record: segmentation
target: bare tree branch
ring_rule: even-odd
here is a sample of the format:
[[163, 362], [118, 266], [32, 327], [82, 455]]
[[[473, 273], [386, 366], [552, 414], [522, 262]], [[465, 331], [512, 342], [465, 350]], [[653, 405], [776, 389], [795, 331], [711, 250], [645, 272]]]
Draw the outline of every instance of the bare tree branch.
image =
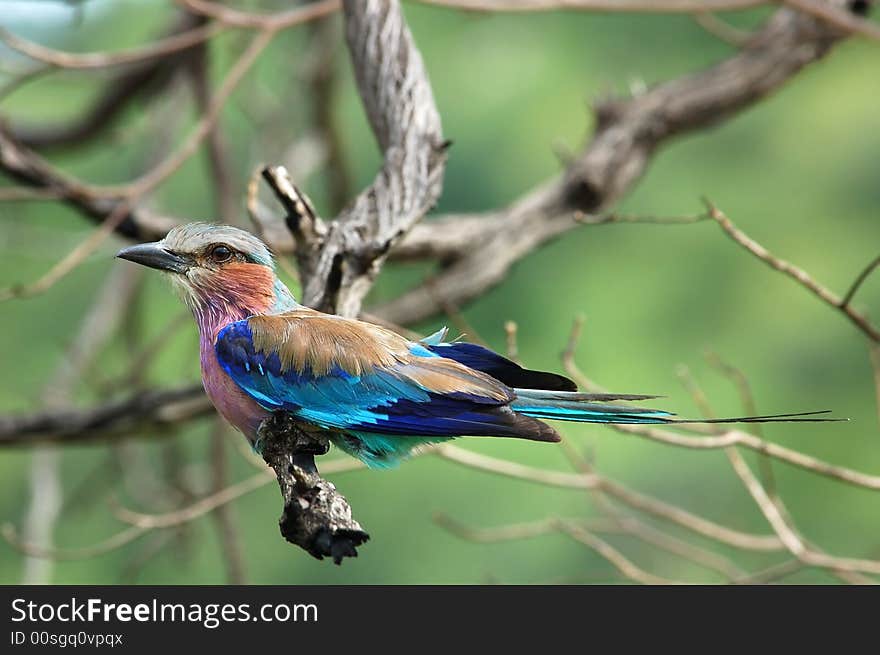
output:
[[332, 14], [339, 9], [340, 0], [320, 0], [276, 14], [259, 15], [233, 9], [216, 2], [205, 0], [177, 0], [175, 1], [189, 12], [214, 19], [230, 27], [276, 30], [284, 29]]
[[[442, 309], [436, 298], [462, 305], [500, 282], [512, 265], [537, 247], [590, 220], [576, 220], [576, 211], [588, 215], [605, 210], [637, 182], [659, 147], [677, 136], [719, 123], [774, 92], [807, 65], [822, 58], [845, 32], [819, 19], [788, 9], [778, 10], [742, 50], [726, 60], [703, 71], [661, 84], [634, 98], [598, 103], [596, 131], [586, 149], [571, 163], [564, 175], [524, 195], [504, 210], [475, 215], [443, 218], [429, 222], [413, 233], [412, 239], [422, 245], [436, 241], [446, 266], [432, 280], [430, 289], [424, 284], [372, 310], [398, 324], [408, 324], [430, 317]], [[456, 238], [453, 245], [445, 234], [467, 234], [467, 240]], [[400, 248], [408, 249], [405, 239]]]
[[824, 302], [840, 311], [866, 336], [873, 342], [880, 342], [880, 329], [873, 325], [865, 315], [852, 308], [850, 302], [854, 294], [876, 265], [873, 261], [856, 279], [845, 296], [841, 299], [836, 294], [817, 282], [801, 268], [775, 256], [763, 246], [752, 239], [734, 225], [726, 215], [713, 205], [709, 204], [709, 214], [721, 227], [727, 235], [746, 250], [769, 266], [793, 279]]
[[[9, 131], [0, 124], [0, 168], [13, 179], [34, 188], [17, 190], [15, 194], [24, 199], [26, 191], [34, 192], [35, 199], [54, 198], [63, 201], [93, 220], [102, 221], [119, 209], [125, 200], [93, 196], [88, 185], [60, 171], [22, 143]], [[181, 221], [141, 208], [128, 210], [116, 229], [120, 234], [136, 240], [156, 240]], [[4, 189], [8, 196], [10, 190]]]
[[[231, 224], [236, 222], [239, 205], [239, 198], [233, 178], [226, 143], [220, 128], [220, 122], [215, 120], [206, 138], [207, 151], [215, 201], [215, 212], [222, 223]], [[200, 114], [205, 115], [210, 111], [212, 100], [212, 92], [209, 79], [209, 49], [201, 44], [193, 53], [188, 70], [196, 105]]]
[[42, 443], [66, 443], [85, 442], [127, 435], [145, 431], [160, 431], [164, 428], [172, 427], [194, 418], [212, 414], [214, 410], [199, 384], [170, 390], [139, 392], [128, 398], [112, 402], [87, 410], [66, 409], [50, 410], [27, 416], [0, 416], [0, 445], [32, 445]]
[[[365, 110], [385, 160], [376, 178], [333, 223], [326, 225], [316, 215], [306, 197], [297, 190], [281, 168], [263, 171], [287, 212], [287, 223], [294, 235], [305, 304], [347, 316], [357, 316], [364, 298], [393, 244], [430, 210], [441, 192], [446, 146], [442, 139], [440, 120], [424, 66], [396, 0], [349, 0], [343, 3], [347, 42]], [[263, 458], [276, 472], [285, 506], [280, 523], [283, 537], [319, 558], [330, 556], [338, 565], [343, 558], [357, 556], [356, 548], [369, 538], [352, 516], [347, 500], [317, 474], [313, 456], [328, 448], [326, 435], [314, 435], [292, 418], [278, 413], [261, 425]]]
[[62, 51], [47, 47], [18, 36], [0, 27], [0, 40], [13, 50], [53, 67], [78, 70], [106, 68], [161, 58], [201, 44], [223, 31], [223, 26], [215, 24], [202, 24], [186, 29], [186, 24], [192, 22], [201, 22], [188, 17], [170, 34], [143, 46], [117, 52], [76, 53]]
[[284, 506], [279, 525], [282, 536], [318, 559], [329, 557], [338, 565], [347, 557], [358, 557], [357, 548], [368, 540], [369, 536], [352, 516], [352, 510], [347, 500], [336, 489], [334, 485], [319, 475], [313, 457], [329, 452], [329, 443], [325, 432], [307, 426], [285, 412], [277, 412], [261, 424], [259, 433], [263, 459], [275, 472], [281, 492]]
[[78, 184], [77, 189], [92, 200], [106, 197], [116, 201], [113, 208], [103, 221], [99, 230], [93, 232], [38, 280], [28, 285], [20, 284], [6, 290], [0, 290], [0, 300], [30, 296], [45, 292], [77, 266], [130, 217], [132, 208], [148, 194], [175, 172], [196, 152], [216, 124], [227, 100], [266, 47], [270, 44], [277, 32], [270, 30], [264, 30], [256, 33], [242, 54], [231, 68], [201, 117], [180, 147], [138, 178], [124, 185], [103, 187]]
[[[97, 136], [112, 125], [125, 108], [138, 99], [151, 98], [162, 92], [188, 62], [191, 51], [209, 37], [211, 29], [200, 16], [184, 13], [179, 16], [163, 37], [152, 45], [121, 57], [129, 62], [124, 70], [114, 76], [88, 110], [73, 120], [47, 126], [16, 125], [12, 131], [17, 141], [31, 148], [65, 147], [79, 145]], [[84, 67], [113, 61], [114, 55], [96, 54], [86, 56], [55, 52], [28, 43], [7, 33], [4, 41], [31, 56], [47, 63], [52, 67]]]
[[305, 284], [304, 301], [307, 305], [349, 316], [357, 316], [361, 304], [389, 250], [435, 203], [441, 191], [446, 149], [433, 96], [421, 56], [415, 46], [398, 2], [390, 0], [350, 1], [344, 3], [346, 35], [360, 94], [373, 130], [384, 156], [382, 168], [374, 181], [330, 227], [327, 235], [314, 259], [301, 273]]
[[[143, 272], [129, 269], [123, 273], [107, 278], [96, 296], [94, 303], [81, 322], [74, 340], [44, 390], [43, 400], [46, 407], [53, 408], [68, 404], [84, 371], [100, 352], [102, 347], [112, 336], [124, 315], [124, 310], [132, 296], [136, 293]], [[45, 547], [51, 547], [55, 524], [62, 511], [61, 451], [53, 447], [44, 447], [33, 450], [30, 471], [30, 497], [23, 524], [23, 535], [27, 541]], [[51, 582], [52, 562], [44, 559], [29, 557], [24, 562], [23, 582], [27, 584], [47, 584]]]
[[841, 300], [839, 305], [842, 307], [849, 305], [857, 292], [867, 279], [880, 264], [880, 256], [878, 256], [869, 263], [859, 274], [853, 282], [848, 290]]
[[585, 490], [598, 488], [628, 506], [670, 522], [700, 535], [744, 550], [765, 551], [777, 551], [785, 548], [776, 535], [758, 535], [735, 530], [699, 516], [681, 508], [633, 490], [618, 482], [597, 474], [577, 474], [543, 470], [471, 452], [455, 446], [444, 444], [434, 449], [443, 458], [471, 468], [544, 485]]
[[784, 4], [819, 18], [840, 29], [853, 34], [859, 34], [876, 40], [880, 39], [880, 26], [859, 16], [865, 16], [874, 4], [874, 0], [849, 0], [844, 3], [837, 3], [826, 0], [782, 0]]
[[738, 48], [744, 47], [753, 36], [752, 32], [735, 27], [726, 21], [720, 18], [713, 13], [704, 11], [700, 11], [693, 14], [694, 21], [707, 32], [728, 43]]
[[[866, 15], [873, 0], [849, 0], [845, 3], [825, 0], [601, 0], [418, 0], [424, 4], [442, 6], [476, 12], [543, 12], [560, 10], [617, 13], [649, 13], [662, 14], [687, 13], [705, 17], [714, 12], [738, 11], [777, 4], [785, 4], [818, 18], [849, 33], [858, 34], [874, 39], [880, 39], [880, 26], [859, 17]], [[739, 38], [735, 35], [732, 41], [737, 42]]]
[[418, 0], [423, 4], [443, 6], [470, 11], [489, 12], [543, 12], [557, 10], [573, 10], [617, 13], [622, 12], [645, 13], [692, 13], [704, 11], [718, 12], [744, 10], [768, 4], [768, 0]]

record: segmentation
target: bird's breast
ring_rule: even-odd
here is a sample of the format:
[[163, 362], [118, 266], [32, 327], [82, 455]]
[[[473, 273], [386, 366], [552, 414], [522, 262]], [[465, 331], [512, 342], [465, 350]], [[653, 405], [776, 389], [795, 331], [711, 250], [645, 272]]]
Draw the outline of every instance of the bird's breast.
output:
[[259, 425], [270, 413], [239, 388], [221, 367], [216, 357], [212, 340], [200, 339], [200, 355], [203, 386], [213, 405], [223, 418], [247, 437], [252, 444], [256, 441]]

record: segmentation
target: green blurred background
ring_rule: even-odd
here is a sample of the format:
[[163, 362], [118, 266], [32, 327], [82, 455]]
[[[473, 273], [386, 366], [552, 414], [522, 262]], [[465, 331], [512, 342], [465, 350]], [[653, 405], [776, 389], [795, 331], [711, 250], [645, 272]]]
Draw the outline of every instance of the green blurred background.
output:
[[[687, 364], [721, 415], [742, 413], [735, 389], [704, 361], [709, 348], [748, 374], [762, 413], [831, 408], [851, 423], [765, 428], [767, 439], [861, 471], [880, 472], [880, 449], [874, 388], [865, 339], [841, 316], [731, 243], [712, 221], [689, 225], [585, 225], [521, 261], [503, 284], [463, 309], [466, 319], [492, 346], [504, 350], [504, 320], [518, 322], [520, 355], [527, 365], [555, 370], [575, 315], [587, 317], [577, 360], [589, 376], [614, 391], [665, 394], [664, 406], [690, 416], [698, 412], [674, 372]], [[560, 155], [580, 148], [592, 129], [591, 100], [707, 67], [734, 51], [687, 17], [566, 13], [480, 16], [407, 3], [405, 11], [428, 68], [447, 137], [453, 140], [440, 212], [496, 209], [561, 170]], [[878, 157], [880, 153], [880, 46], [852, 38], [770, 98], [723, 125], [671, 143], [656, 155], [645, 177], [615, 210], [653, 216], [698, 214], [706, 195], [755, 239], [841, 293], [880, 249]], [[279, 492], [270, 484], [234, 503], [249, 581], [256, 583], [515, 583], [613, 581], [620, 577], [606, 561], [562, 535], [485, 546], [463, 542], [432, 523], [432, 512], [443, 512], [474, 526], [494, 526], [555, 516], [591, 516], [599, 513], [589, 495], [505, 479], [425, 456], [389, 472], [359, 471], [333, 477], [372, 537], [357, 559], [338, 567], [311, 559], [278, 536]], [[207, 491], [211, 420], [204, 420], [169, 438], [146, 434], [121, 450], [106, 444], [65, 448], [61, 473], [69, 501], [57, 526], [56, 545], [68, 547], [91, 545], [123, 527], [112, 517], [109, 498], [148, 512], [174, 509], [165, 495], [133, 498], [119, 471], [120, 452], [133, 452], [143, 477], [166, 487], [170, 469], [193, 489]], [[721, 452], [680, 450], [600, 427], [564, 425], [563, 434], [588, 453], [600, 471], [640, 490], [743, 530], [770, 531]], [[38, 411], [44, 387], [105, 277], [121, 270], [112, 257], [123, 242], [115, 237], [46, 294], [2, 304], [0, 412]], [[307, 39], [301, 28], [279, 36], [231, 101], [221, 119], [240, 193], [259, 162], [276, 163], [309, 123], [301, 77]], [[101, 557], [56, 563], [52, 580], [59, 583], [223, 583], [226, 575], [215, 523], [207, 516], [161, 542], [151, 535]], [[164, 1], [81, 2], [77, 11], [47, 3], [7, 3], [5, 27], [59, 48], [83, 52], [119, 48], [147, 41], [167, 24], [174, 8]], [[778, 488], [805, 536], [837, 554], [872, 556], [880, 544], [878, 495], [776, 464]], [[0, 204], [1, 286], [36, 279], [94, 227], [69, 208], [48, 202]], [[123, 182], [148, 167], [163, 109], [162, 99], [148, 107], [140, 103], [94, 145], [51, 154], [57, 166], [96, 183]], [[3, 101], [0, 111], [15, 125], [74, 116], [101, 89], [102, 75], [65, 72], [40, 79]], [[379, 161], [340, 41], [337, 122], [356, 189], [369, 183]], [[159, 189], [154, 205], [175, 215], [210, 219], [215, 211], [203, 152]], [[145, 372], [157, 387], [198, 380], [196, 328], [187, 322]], [[20, 526], [28, 499], [29, 450], [9, 448], [0, 453], [0, 520]], [[158, 275], [148, 275], [136, 314], [143, 343], [159, 333], [182, 309]], [[458, 443], [475, 451], [541, 467], [569, 470], [560, 448], [551, 445], [470, 439]], [[692, 580], [716, 580], [711, 574], [635, 541], [608, 537], [635, 561], [655, 573]], [[103, 398], [94, 383], [125, 371], [133, 353], [120, 336], [114, 340], [76, 392], [84, 406]], [[425, 266], [388, 265], [371, 296], [371, 303], [388, 298], [425, 276]], [[212, 70], [218, 82], [246, 39], [234, 33], [212, 42]], [[20, 581], [23, 557], [0, 542], [0, 583]], [[784, 560], [784, 554], [743, 555], [697, 540], [753, 568]], [[855, 305], [866, 310], [880, 304], [880, 277], [874, 276], [860, 292]], [[329, 213], [325, 178], [321, 172], [304, 183], [320, 210]], [[227, 444], [233, 481], [254, 473], [231, 443]], [[757, 26], [768, 11], [727, 16], [742, 28]], [[804, 571], [788, 579], [793, 582], [831, 582], [824, 572]], [[179, 144], [194, 120], [193, 111], [171, 126]], [[437, 320], [413, 328], [426, 333], [449, 321]]]

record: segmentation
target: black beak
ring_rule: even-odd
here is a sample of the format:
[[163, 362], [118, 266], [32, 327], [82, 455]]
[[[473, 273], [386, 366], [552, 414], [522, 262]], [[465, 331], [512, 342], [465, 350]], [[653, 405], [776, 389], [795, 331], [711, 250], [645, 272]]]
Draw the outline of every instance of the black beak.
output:
[[188, 259], [166, 249], [157, 242], [136, 245], [123, 249], [117, 253], [116, 257], [134, 262], [152, 268], [179, 273], [186, 273], [193, 263]]

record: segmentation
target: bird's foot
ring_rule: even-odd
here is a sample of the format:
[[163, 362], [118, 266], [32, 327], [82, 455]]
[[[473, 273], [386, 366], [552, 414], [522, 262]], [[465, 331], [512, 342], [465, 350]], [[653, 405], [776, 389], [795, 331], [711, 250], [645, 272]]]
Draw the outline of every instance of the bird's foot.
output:
[[279, 442], [274, 445], [294, 453], [315, 456], [319, 456], [327, 454], [330, 448], [327, 431], [297, 420], [288, 413], [281, 411], [276, 411], [262, 423], [258, 431], [256, 440], [253, 445], [254, 451], [263, 457], [270, 441]]
[[330, 449], [330, 445], [329, 441], [323, 440], [318, 441], [309, 439], [301, 439], [296, 446], [296, 452], [307, 455], [320, 456], [326, 455]]

